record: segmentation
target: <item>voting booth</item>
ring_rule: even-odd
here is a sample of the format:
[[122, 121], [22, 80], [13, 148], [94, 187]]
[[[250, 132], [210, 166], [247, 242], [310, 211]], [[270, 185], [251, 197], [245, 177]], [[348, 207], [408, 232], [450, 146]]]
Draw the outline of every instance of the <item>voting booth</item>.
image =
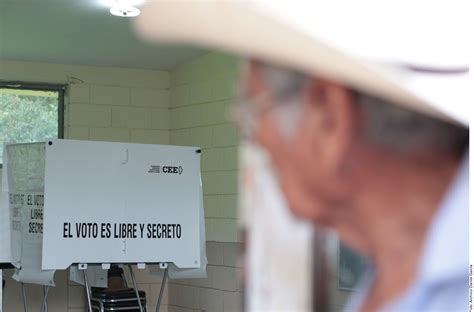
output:
[[[2, 261], [11, 263], [15, 268], [15, 280], [54, 287], [54, 270], [71, 268], [78, 281], [78, 270], [90, 268], [94, 265], [104, 272], [112, 264], [137, 264], [139, 268], [149, 267], [165, 269], [170, 276], [188, 278], [206, 276], [206, 266], [204, 217], [200, 168], [200, 148], [189, 147], [67, 140], [53, 139], [43, 143], [17, 144], [6, 144], [4, 148], [4, 160], [1, 209], [2, 225], [7, 224], [6, 230], [2, 228], [1, 245]], [[80, 276], [89, 291], [88, 276], [85, 270]], [[8, 207], [6, 207], [4, 198], [8, 198]]]

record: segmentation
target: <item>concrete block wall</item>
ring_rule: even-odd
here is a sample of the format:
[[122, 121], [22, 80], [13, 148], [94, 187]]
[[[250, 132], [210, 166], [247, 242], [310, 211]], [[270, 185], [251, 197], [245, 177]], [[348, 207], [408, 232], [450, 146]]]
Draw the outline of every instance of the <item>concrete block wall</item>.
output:
[[174, 312], [197, 311], [240, 311], [242, 296], [238, 276], [241, 272], [241, 267], [237, 258], [241, 247], [237, 225], [237, 194], [238, 162], [237, 151], [239, 140], [237, 130], [229, 122], [227, 113], [231, 104], [235, 99], [235, 87], [239, 71], [239, 59], [220, 53], [209, 53], [177, 67], [171, 72], [170, 144], [198, 146], [202, 148], [201, 168], [203, 184], [206, 225], [207, 253], [209, 264], [207, 269], [208, 279], [171, 280], [169, 284], [168, 310]]
[[110, 141], [144, 143], [167, 144], [169, 140], [169, 90], [136, 87], [81, 84], [72, 84], [70, 88], [69, 101], [69, 109], [66, 114], [68, 122], [67, 127], [67, 137], [75, 139], [87, 139], [101, 141]]
[[[65, 97], [65, 137], [71, 139], [165, 144], [169, 144], [170, 110], [170, 74], [166, 71], [159, 71], [101, 67], [6, 61], [0, 61], [0, 80], [70, 84]], [[56, 287], [51, 289], [49, 296], [49, 312], [72, 312], [85, 311], [86, 304], [84, 288], [69, 281], [66, 271], [58, 271], [55, 275]], [[4, 276], [7, 280], [4, 292], [4, 311], [22, 311], [21, 289], [19, 284], [11, 279], [12, 270], [4, 270]], [[161, 281], [161, 278], [150, 276], [147, 270], [135, 270], [139, 288], [146, 291], [150, 309], [154, 311]], [[29, 310], [39, 310], [42, 298], [42, 287], [35, 285], [27, 285], [27, 289]], [[162, 310], [167, 311], [168, 294], [166, 290]]]

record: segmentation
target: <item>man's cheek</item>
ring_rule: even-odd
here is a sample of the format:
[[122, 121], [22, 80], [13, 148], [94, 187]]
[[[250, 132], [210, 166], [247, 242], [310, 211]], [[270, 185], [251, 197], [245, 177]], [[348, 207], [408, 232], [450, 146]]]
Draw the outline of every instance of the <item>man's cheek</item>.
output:
[[260, 144], [271, 152], [276, 149], [279, 144], [281, 144], [281, 138], [274, 124], [271, 119], [267, 115], [263, 115], [259, 120], [255, 135], [258, 142]]
[[320, 224], [325, 224], [326, 213], [324, 207], [318, 199], [304, 183], [298, 174], [290, 167], [283, 167], [285, 168], [280, 168], [279, 181], [281, 189], [287, 200], [291, 210], [297, 217], [308, 219]]
[[290, 209], [297, 217], [304, 218], [308, 218], [308, 213], [306, 205], [304, 203], [304, 199], [300, 191], [298, 191], [298, 187], [295, 183], [293, 179], [286, 173], [281, 170], [279, 177], [280, 187], [288, 203]]
[[266, 149], [270, 156], [274, 165], [275, 166], [280, 168], [287, 165], [287, 163], [291, 162], [287, 155], [291, 152], [289, 149], [289, 144], [283, 140], [279, 133], [277, 128], [271, 118], [267, 116], [263, 116], [260, 120], [259, 125], [256, 132], [256, 139], [258, 143]]
[[320, 135], [310, 116], [303, 118], [299, 129], [294, 139], [289, 147], [293, 168], [308, 187], [317, 189], [319, 184], [323, 183], [327, 183], [326, 176], [326, 171], [322, 164], [321, 152], [324, 147], [320, 139]]
[[264, 147], [270, 155], [274, 169], [278, 175], [282, 175], [283, 172], [287, 172], [293, 174], [302, 174], [306, 175], [310, 174], [306, 169], [310, 169], [306, 166], [313, 166], [305, 155], [310, 147], [307, 143], [297, 137], [289, 141], [285, 140], [279, 132], [279, 130], [272, 117], [265, 115], [260, 120], [257, 135], [257, 142]]

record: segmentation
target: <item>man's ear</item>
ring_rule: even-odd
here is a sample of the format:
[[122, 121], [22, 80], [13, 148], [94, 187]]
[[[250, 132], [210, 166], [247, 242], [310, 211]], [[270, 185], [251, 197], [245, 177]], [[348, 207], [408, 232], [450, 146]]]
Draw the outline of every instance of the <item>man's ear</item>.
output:
[[354, 96], [352, 91], [345, 87], [337, 83], [331, 81], [320, 79], [313, 79], [307, 89], [304, 95], [305, 107], [309, 110], [308, 115], [316, 119], [311, 122], [314, 128], [315, 138], [313, 144], [318, 144], [315, 148], [321, 153], [319, 158], [323, 167], [328, 173], [340, 170], [345, 160], [349, 155], [351, 147], [357, 137], [359, 118]]

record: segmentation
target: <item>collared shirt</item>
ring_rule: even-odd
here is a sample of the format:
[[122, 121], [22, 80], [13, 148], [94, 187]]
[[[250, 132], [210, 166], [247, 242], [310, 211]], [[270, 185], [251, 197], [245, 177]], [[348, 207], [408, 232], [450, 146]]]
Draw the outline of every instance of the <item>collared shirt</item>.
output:
[[[469, 258], [469, 155], [467, 154], [461, 164], [456, 177], [449, 190], [445, 196], [429, 228], [415, 279], [409, 288], [400, 296], [379, 310], [385, 312], [417, 312], [421, 311], [444, 312], [460, 312], [468, 310]], [[360, 283], [361, 292], [354, 292], [345, 307], [345, 311], [359, 311], [370, 289], [373, 278], [374, 272], [370, 270]], [[392, 270], [398, 270], [395, 266]]]

